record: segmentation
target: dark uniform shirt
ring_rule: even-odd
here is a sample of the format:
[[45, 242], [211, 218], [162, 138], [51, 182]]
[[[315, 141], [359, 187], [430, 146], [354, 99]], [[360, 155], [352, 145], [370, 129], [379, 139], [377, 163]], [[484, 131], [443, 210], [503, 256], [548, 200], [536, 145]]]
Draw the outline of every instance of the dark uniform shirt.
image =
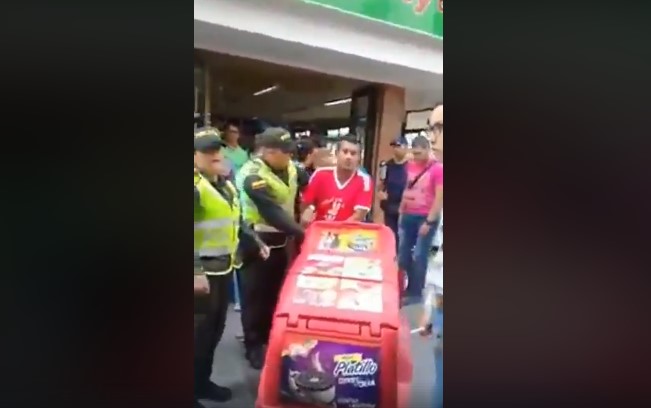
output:
[[[254, 189], [253, 183], [263, 180], [258, 174], [252, 174], [245, 178], [243, 184], [243, 189], [254, 204], [255, 204], [260, 215], [269, 225], [279, 230], [279, 232], [261, 232], [259, 234], [263, 241], [270, 246], [281, 245], [285, 242], [288, 236], [292, 236], [300, 240], [303, 238], [304, 230], [281, 206], [277, 204], [273, 197], [272, 192], [267, 185], [256, 184]], [[299, 192], [305, 188], [309, 181], [309, 176], [305, 170], [297, 166], [297, 182]], [[271, 169], [285, 184], [289, 185], [289, 175], [287, 169], [281, 170], [277, 170]], [[299, 200], [298, 192], [295, 200]]]
[[[314, 167], [310, 166], [306, 166], [304, 163], [296, 162], [296, 166], [301, 169], [306, 173], [302, 176], [307, 177], [308, 182], [311, 177], [314, 173], [316, 169]], [[301, 204], [300, 193], [297, 198], [295, 208], [296, 220], [298, 221], [300, 220], [300, 216]]]
[[381, 164], [385, 165], [385, 170], [383, 180], [383, 189], [387, 194], [387, 199], [381, 202], [381, 207], [385, 213], [393, 214], [397, 214], [398, 212], [403, 192], [406, 186], [407, 182], [406, 161], [402, 163], [397, 163], [393, 158]]

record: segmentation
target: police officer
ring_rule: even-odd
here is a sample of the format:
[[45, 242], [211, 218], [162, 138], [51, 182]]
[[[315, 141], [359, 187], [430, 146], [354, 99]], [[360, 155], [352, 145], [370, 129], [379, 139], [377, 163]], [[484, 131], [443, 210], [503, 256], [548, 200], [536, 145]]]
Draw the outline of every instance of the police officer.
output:
[[294, 150], [294, 144], [289, 133], [283, 128], [269, 128], [262, 133], [256, 136], [256, 144], [259, 149], [260, 156], [249, 161], [240, 170], [236, 179], [241, 199], [244, 222], [255, 230], [270, 249], [269, 258], [265, 261], [254, 254], [246, 254], [241, 272], [242, 296], [242, 306], [241, 315], [247, 359], [253, 369], [260, 369], [264, 361], [265, 346], [268, 342], [275, 306], [282, 286], [289, 261], [286, 247], [291, 238], [303, 239], [304, 230], [295, 220], [295, 204], [299, 192], [307, 183], [310, 177], [291, 161], [291, 155]]
[[384, 215], [384, 222], [394, 233], [396, 241], [396, 252], [398, 247], [398, 223], [400, 202], [407, 182], [407, 175], [405, 165], [407, 161], [407, 140], [403, 137], [398, 137], [389, 144], [393, 147], [393, 158], [380, 162], [380, 182], [378, 187], [380, 200], [380, 207], [383, 211]]
[[249, 250], [255, 248], [261, 258], [266, 258], [269, 252], [268, 248], [251, 229], [241, 223], [238, 194], [232, 183], [224, 178], [223, 154], [221, 150], [224, 145], [217, 130], [213, 128], [205, 128], [195, 131], [194, 150], [194, 234], [195, 276], [205, 274], [209, 286], [207, 295], [196, 298], [195, 307], [195, 407], [201, 407], [198, 398], [204, 398], [222, 402], [231, 399], [231, 389], [221, 387], [210, 381], [215, 349], [220, 340], [224, 330], [229, 302], [229, 286], [231, 282], [231, 272], [236, 265], [237, 251], [240, 240]]

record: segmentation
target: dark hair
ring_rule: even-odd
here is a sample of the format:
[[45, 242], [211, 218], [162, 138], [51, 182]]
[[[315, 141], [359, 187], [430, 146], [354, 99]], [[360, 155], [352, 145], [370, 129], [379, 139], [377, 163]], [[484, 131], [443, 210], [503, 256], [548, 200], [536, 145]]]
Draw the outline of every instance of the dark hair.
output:
[[239, 125], [237, 121], [233, 120], [228, 120], [221, 126], [220, 131], [223, 133], [227, 131], [231, 126], [239, 129]]
[[412, 147], [422, 148], [427, 149], [429, 149], [431, 145], [430, 140], [424, 136], [420, 135], [415, 137], [412, 141]]
[[352, 135], [349, 134], [342, 137], [337, 141], [336, 146], [336, 151], [339, 151], [343, 142], [345, 142], [353, 144], [361, 148], [361, 146], [360, 142], [356, 136]]
[[296, 157], [299, 162], [303, 163], [306, 159], [315, 149], [315, 145], [312, 140], [308, 138], [303, 138], [305, 139], [301, 139], [296, 143], [297, 153]]

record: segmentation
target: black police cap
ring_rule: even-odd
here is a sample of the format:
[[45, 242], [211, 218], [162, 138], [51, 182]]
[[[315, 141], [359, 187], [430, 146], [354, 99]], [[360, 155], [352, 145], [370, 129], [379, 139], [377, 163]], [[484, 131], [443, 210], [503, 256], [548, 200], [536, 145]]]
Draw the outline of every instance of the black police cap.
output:
[[256, 146], [264, 148], [278, 149], [286, 153], [291, 153], [295, 151], [295, 144], [289, 132], [283, 128], [275, 127], [266, 128], [262, 133], [256, 135]]
[[219, 150], [226, 145], [222, 139], [220, 134], [218, 130], [211, 127], [197, 129], [194, 134], [194, 150], [196, 151], [205, 152], [210, 151]]

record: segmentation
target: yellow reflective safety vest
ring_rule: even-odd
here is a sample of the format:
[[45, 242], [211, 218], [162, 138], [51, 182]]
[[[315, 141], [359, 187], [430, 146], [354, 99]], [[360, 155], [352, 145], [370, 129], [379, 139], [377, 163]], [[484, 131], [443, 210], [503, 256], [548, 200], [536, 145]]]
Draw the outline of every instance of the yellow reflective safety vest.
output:
[[228, 273], [235, 267], [238, 240], [240, 209], [237, 192], [232, 183], [226, 180], [226, 188], [230, 190], [233, 195], [233, 203], [229, 202], [212, 186], [208, 180], [195, 172], [194, 177], [194, 184], [199, 194], [199, 203], [194, 205], [194, 247], [195, 255], [211, 258], [225, 256], [230, 256], [230, 263], [227, 268], [221, 271], [205, 271], [209, 275], [220, 275]]
[[252, 225], [254, 230], [262, 232], [279, 232], [277, 229], [269, 225], [261, 216], [256, 206], [248, 196], [244, 190], [243, 185], [245, 178], [250, 175], [256, 174], [266, 182], [273, 199], [281, 207], [294, 219], [295, 213], [295, 200], [298, 189], [297, 170], [295, 164], [290, 162], [288, 166], [288, 185], [275, 174], [269, 166], [260, 159], [252, 159], [243, 166], [237, 174], [236, 183], [240, 192], [240, 196], [242, 208], [243, 220], [248, 225]]

